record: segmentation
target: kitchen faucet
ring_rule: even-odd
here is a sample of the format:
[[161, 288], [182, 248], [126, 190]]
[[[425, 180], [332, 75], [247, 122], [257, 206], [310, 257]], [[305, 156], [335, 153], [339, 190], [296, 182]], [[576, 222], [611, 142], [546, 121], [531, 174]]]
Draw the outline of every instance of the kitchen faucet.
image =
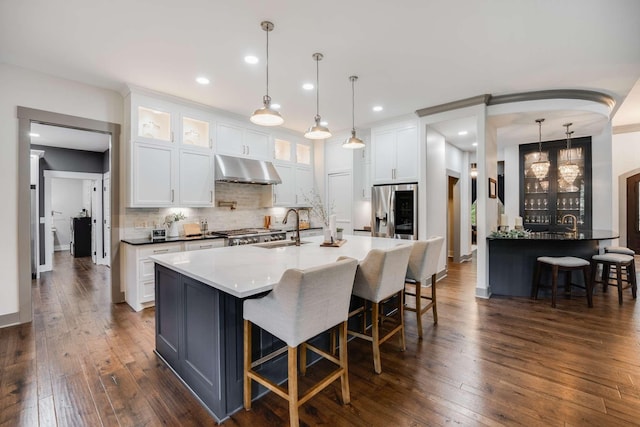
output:
[[569, 230], [573, 233], [577, 233], [577, 218], [575, 215], [571, 214], [565, 214], [561, 219], [561, 224], [565, 224], [565, 220], [568, 216], [571, 220], [572, 218], [572, 226]]
[[282, 221], [282, 224], [287, 224], [287, 219], [289, 215], [289, 213], [294, 212], [296, 216], [296, 227], [295, 244], [296, 246], [300, 246], [300, 221], [299, 212], [301, 209], [290, 208], [286, 213]]

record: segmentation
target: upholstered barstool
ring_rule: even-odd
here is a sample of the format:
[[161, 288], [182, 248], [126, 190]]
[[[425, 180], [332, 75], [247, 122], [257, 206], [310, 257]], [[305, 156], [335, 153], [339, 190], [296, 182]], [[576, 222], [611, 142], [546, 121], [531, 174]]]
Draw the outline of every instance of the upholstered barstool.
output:
[[548, 266], [551, 268], [552, 282], [552, 308], [556, 307], [557, 286], [558, 274], [562, 270], [565, 274], [565, 290], [570, 291], [571, 286], [579, 286], [571, 283], [571, 275], [574, 270], [581, 270], [584, 278], [588, 307], [593, 307], [592, 298], [592, 279], [590, 273], [590, 262], [581, 258], [567, 256], [563, 257], [554, 257], [544, 256], [537, 258], [537, 263], [534, 275], [532, 290], [532, 298], [537, 299], [540, 284], [541, 272], [544, 266]]
[[[634, 257], [633, 264], [633, 271], [637, 271], [635, 267], [635, 252], [631, 249], [626, 247], [616, 246], [611, 246], [609, 247], [605, 247], [604, 250], [605, 253], [615, 253], [627, 255]], [[610, 271], [606, 272], [603, 271], [603, 278], [605, 273], [611, 279], [616, 279], [616, 276], [612, 276]], [[624, 275], [628, 278], [629, 269], [624, 268]]]
[[[411, 244], [403, 244], [386, 250], [372, 249], [360, 263], [356, 272], [353, 294], [363, 299], [363, 305], [349, 313], [349, 317], [362, 315], [361, 331], [348, 330], [348, 334], [372, 342], [374, 369], [377, 374], [381, 373], [380, 345], [398, 332], [401, 351], [405, 349], [403, 305], [404, 280], [411, 251]], [[382, 320], [393, 320], [380, 310], [381, 304], [396, 296], [398, 305], [392, 329], [387, 332], [384, 336], [380, 337], [380, 326]], [[367, 310], [367, 302], [371, 303], [371, 335], [367, 334], [366, 318]]]
[[[634, 300], [637, 296], [637, 280], [635, 267], [634, 256], [621, 253], [608, 252], [604, 254], [594, 255], [591, 262], [592, 276], [593, 283], [603, 283], [603, 292], [607, 291], [608, 286], [616, 286], [618, 290], [618, 299], [620, 305], [623, 301], [623, 289], [631, 287]], [[602, 277], [602, 281], [596, 281], [596, 272], [599, 264], [603, 264]], [[610, 278], [609, 274], [611, 266], [615, 266], [615, 283], [610, 283]], [[625, 277], [623, 277], [623, 267], [625, 270]], [[625, 281], [628, 286], [622, 286]]]
[[[434, 325], [438, 323], [437, 310], [436, 287], [436, 279], [438, 263], [444, 240], [444, 237], [433, 237], [425, 241], [416, 241], [413, 245], [406, 273], [405, 282], [405, 298], [407, 295], [415, 297], [415, 303], [413, 306], [407, 305], [405, 300], [405, 310], [416, 313], [418, 333], [419, 339], [423, 337], [422, 315], [431, 308], [433, 312]], [[431, 296], [423, 295], [423, 288], [429, 284], [430, 278]]]
[[[350, 399], [348, 373], [346, 332], [350, 301], [358, 261], [351, 258], [344, 258], [334, 263], [305, 270], [291, 269], [287, 270], [271, 292], [262, 298], [247, 300], [243, 304], [244, 330], [244, 406], [248, 411], [251, 407], [251, 383], [253, 379], [289, 402], [290, 426], [299, 426], [299, 407], [334, 381], [339, 378], [341, 382], [343, 404], [349, 403]], [[299, 397], [298, 386], [298, 346], [302, 347], [301, 363], [306, 364], [306, 348], [338, 365], [337, 369], [321, 380], [304, 395]], [[251, 328], [254, 324], [285, 342], [287, 346], [257, 360], [252, 362]], [[288, 386], [286, 390], [271, 380], [259, 374], [254, 368], [285, 352], [288, 352]], [[305, 342], [313, 337], [338, 325], [340, 349], [338, 358]], [[304, 375], [306, 366], [301, 369]]]

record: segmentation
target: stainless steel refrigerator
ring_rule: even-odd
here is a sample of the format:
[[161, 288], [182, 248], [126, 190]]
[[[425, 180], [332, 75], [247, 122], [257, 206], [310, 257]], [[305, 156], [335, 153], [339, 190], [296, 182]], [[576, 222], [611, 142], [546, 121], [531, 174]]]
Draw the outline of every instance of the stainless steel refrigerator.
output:
[[411, 184], [385, 185], [375, 185], [372, 189], [372, 219], [371, 221], [373, 237], [383, 237], [413, 240], [417, 240], [418, 236], [417, 217], [418, 206], [417, 193], [417, 183]]

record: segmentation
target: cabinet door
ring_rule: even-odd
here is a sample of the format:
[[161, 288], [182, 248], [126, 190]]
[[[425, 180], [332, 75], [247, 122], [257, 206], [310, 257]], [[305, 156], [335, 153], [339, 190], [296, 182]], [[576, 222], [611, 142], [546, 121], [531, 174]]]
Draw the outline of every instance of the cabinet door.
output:
[[155, 274], [155, 282], [156, 306], [155, 310], [156, 330], [156, 351], [173, 367], [180, 373], [179, 358], [180, 343], [181, 339], [182, 317], [181, 287], [179, 274], [162, 266], [156, 265]]
[[269, 149], [269, 135], [265, 133], [246, 129], [244, 132], [244, 139], [243, 139], [246, 151], [245, 155], [252, 158], [262, 159], [266, 159], [268, 157]]
[[282, 183], [273, 186], [274, 206], [280, 206], [289, 207], [295, 205], [295, 175], [294, 166], [289, 164], [274, 164], [275, 167], [282, 181]]
[[360, 193], [358, 196], [365, 200], [371, 200], [371, 163], [363, 163], [361, 171], [361, 181]]
[[179, 169], [180, 201], [180, 206], [202, 206], [211, 207], [213, 204], [213, 168], [212, 158], [209, 153], [203, 152], [180, 150], [180, 165]]
[[188, 277], [182, 275], [183, 291], [183, 310], [184, 326], [182, 330], [182, 336], [180, 356], [181, 362], [181, 376], [190, 387], [217, 414], [223, 413], [225, 396], [220, 394], [221, 386], [221, 366], [220, 325], [219, 298], [220, 292], [213, 288]]
[[213, 148], [213, 139], [211, 133], [211, 125], [209, 121], [204, 119], [200, 114], [186, 113], [181, 115], [180, 143], [185, 146], [188, 146], [194, 148], [199, 148], [207, 150]]
[[297, 167], [295, 170], [295, 201], [296, 205], [301, 206], [308, 206], [308, 203], [305, 198], [310, 198], [312, 191], [314, 187], [313, 182], [313, 173], [311, 168], [303, 167]]
[[245, 155], [246, 149], [243, 140], [243, 129], [240, 127], [225, 123], [219, 123], [217, 126], [217, 151], [221, 153], [236, 156], [240, 156]]
[[327, 173], [351, 171], [353, 168], [353, 160], [354, 150], [346, 149], [342, 148], [342, 141], [333, 141], [325, 143], [325, 172]]
[[414, 125], [397, 131], [396, 136], [396, 151], [395, 155], [396, 161], [394, 177], [395, 181], [418, 181], [418, 142], [417, 129]]
[[372, 152], [373, 156], [372, 161], [372, 167], [373, 171], [372, 176], [374, 184], [383, 183], [389, 183], [393, 181], [394, 171], [396, 160], [395, 161], [396, 134], [394, 130], [390, 130], [374, 134], [372, 138]]
[[174, 147], [160, 146], [151, 144], [134, 142], [132, 146], [133, 151], [130, 178], [131, 198], [130, 207], [165, 207], [173, 205], [176, 198], [174, 184]]
[[148, 98], [139, 98], [138, 96], [132, 106], [132, 136], [134, 140], [151, 142], [170, 143], [174, 141], [174, 126], [175, 116], [174, 107], [168, 103]]

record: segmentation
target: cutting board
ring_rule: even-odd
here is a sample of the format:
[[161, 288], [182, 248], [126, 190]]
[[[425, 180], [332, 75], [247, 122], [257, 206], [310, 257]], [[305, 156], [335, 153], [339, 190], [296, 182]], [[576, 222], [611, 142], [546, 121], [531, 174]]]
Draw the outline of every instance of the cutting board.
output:
[[200, 226], [199, 224], [189, 223], [185, 223], [183, 227], [184, 228], [185, 236], [191, 236], [202, 235], [201, 231]]

